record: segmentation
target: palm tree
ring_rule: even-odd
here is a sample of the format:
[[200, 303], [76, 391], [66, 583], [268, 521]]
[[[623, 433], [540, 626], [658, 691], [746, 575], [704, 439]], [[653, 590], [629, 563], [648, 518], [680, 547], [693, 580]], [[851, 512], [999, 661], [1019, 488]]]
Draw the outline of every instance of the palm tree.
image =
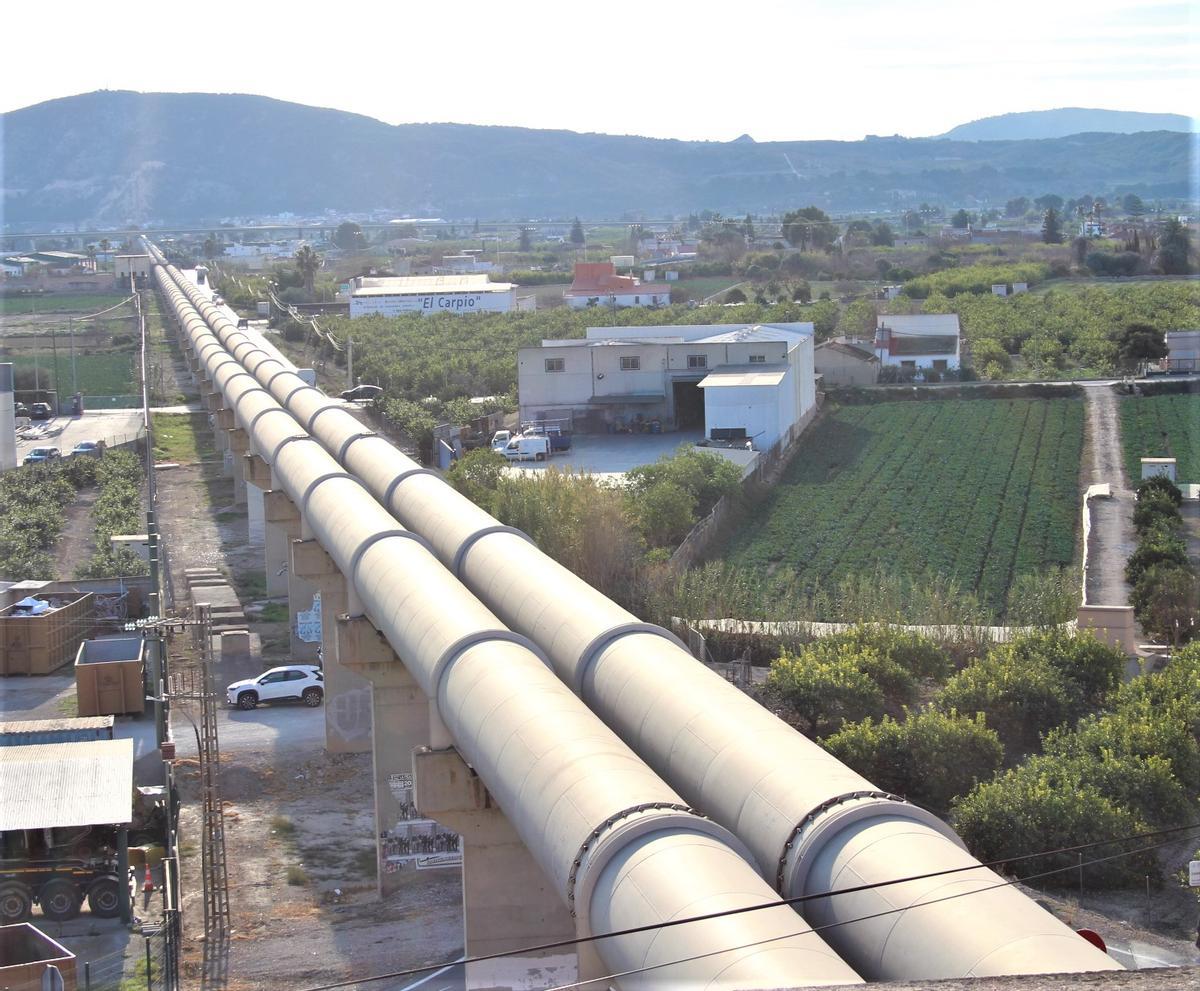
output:
[[322, 260], [309, 245], [303, 245], [295, 255], [296, 266], [304, 282], [305, 289], [310, 294], [314, 292], [314, 285], [315, 273], [321, 266]]

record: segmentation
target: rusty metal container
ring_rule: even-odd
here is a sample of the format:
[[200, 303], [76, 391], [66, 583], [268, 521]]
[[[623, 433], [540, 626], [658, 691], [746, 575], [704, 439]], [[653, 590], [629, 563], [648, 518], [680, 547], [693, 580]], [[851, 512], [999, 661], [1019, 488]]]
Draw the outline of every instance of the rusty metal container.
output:
[[94, 628], [94, 606], [92, 593], [49, 593], [35, 596], [51, 605], [50, 611], [35, 615], [28, 614], [13, 603], [0, 610], [0, 675], [41, 675], [51, 673], [69, 663], [76, 655], [80, 642], [91, 634]]
[[142, 713], [145, 705], [144, 678], [144, 639], [140, 636], [83, 641], [79, 646], [75, 664], [78, 712], [80, 716], [112, 715]]
[[0, 927], [0, 987], [22, 991], [42, 988], [43, 973], [52, 965], [57, 968], [62, 977], [64, 991], [76, 991], [76, 956], [56, 941], [28, 922]]

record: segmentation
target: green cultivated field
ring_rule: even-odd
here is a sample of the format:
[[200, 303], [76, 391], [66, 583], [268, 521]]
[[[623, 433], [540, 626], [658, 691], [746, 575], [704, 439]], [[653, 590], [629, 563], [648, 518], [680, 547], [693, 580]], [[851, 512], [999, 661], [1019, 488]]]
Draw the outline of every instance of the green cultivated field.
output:
[[58, 294], [39, 297], [0, 297], [0, 315], [25, 315], [33, 313], [73, 313], [92, 314], [112, 306], [128, 298], [128, 294], [86, 294]]
[[1010, 584], [1017, 575], [1074, 562], [1079, 502], [1078, 476], [1083, 439], [1083, 401], [1074, 400], [977, 400], [884, 403], [831, 410], [809, 433], [789, 469], [760, 513], [729, 541], [727, 557], [732, 564], [764, 571], [778, 581], [828, 587], [844, 576], [880, 569], [915, 576], [938, 574], [952, 578], [964, 590], [974, 590], [983, 604], [1002, 612]]
[[[76, 355], [76, 377], [79, 389], [85, 396], [105, 396], [130, 395], [138, 391], [134, 369], [135, 352], [131, 351], [112, 352]], [[60, 394], [65, 398], [70, 394], [72, 383], [71, 360], [68, 347], [58, 347], [57, 376]], [[53, 352], [39, 353], [36, 363], [43, 376], [55, 369]], [[35, 368], [35, 357], [31, 355], [21, 354], [11, 358], [17, 370]]]
[[1127, 472], [1131, 482], [1136, 483], [1140, 477], [1140, 458], [1145, 457], [1175, 457], [1177, 461], [1177, 479], [1181, 482], [1200, 482], [1200, 395], [1168, 395], [1148, 397], [1128, 397], [1120, 401], [1121, 434]]

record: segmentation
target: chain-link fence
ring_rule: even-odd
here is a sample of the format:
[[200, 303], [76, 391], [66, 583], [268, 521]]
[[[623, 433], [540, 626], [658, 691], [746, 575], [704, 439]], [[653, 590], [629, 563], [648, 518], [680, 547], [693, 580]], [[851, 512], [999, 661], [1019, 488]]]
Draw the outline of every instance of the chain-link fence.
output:
[[78, 991], [179, 991], [180, 917], [177, 911], [168, 911], [157, 923], [144, 923], [140, 937], [134, 936], [124, 950], [93, 960], [76, 962], [75, 985]]

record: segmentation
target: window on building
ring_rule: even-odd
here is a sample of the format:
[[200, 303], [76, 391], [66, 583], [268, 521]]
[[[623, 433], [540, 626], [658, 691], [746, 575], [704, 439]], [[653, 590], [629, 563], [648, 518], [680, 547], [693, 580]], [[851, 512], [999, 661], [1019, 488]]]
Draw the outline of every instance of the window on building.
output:
[[766, 363], [766, 354], [751, 354], [749, 357], [749, 363]]
[[944, 371], [948, 370], [948, 361], [945, 359], [935, 359], [933, 362], [933, 367], [935, 370]]
[[622, 371], [636, 371], [640, 370], [640, 356], [634, 356], [630, 357], [620, 357], [620, 367]]
[[561, 358], [547, 358], [545, 361], [545, 371], [548, 373], [561, 372], [565, 372], [565, 359]]
[[916, 369], [916, 364], [915, 360], [902, 360], [900, 363], [902, 368]]
[[700, 369], [707, 368], [707, 355], [701, 354], [692, 354], [687, 356], [687, 367], [691, 369]]
[[635, 296], [634, 301], [634, 305], [640, 305], [640, 296]]

